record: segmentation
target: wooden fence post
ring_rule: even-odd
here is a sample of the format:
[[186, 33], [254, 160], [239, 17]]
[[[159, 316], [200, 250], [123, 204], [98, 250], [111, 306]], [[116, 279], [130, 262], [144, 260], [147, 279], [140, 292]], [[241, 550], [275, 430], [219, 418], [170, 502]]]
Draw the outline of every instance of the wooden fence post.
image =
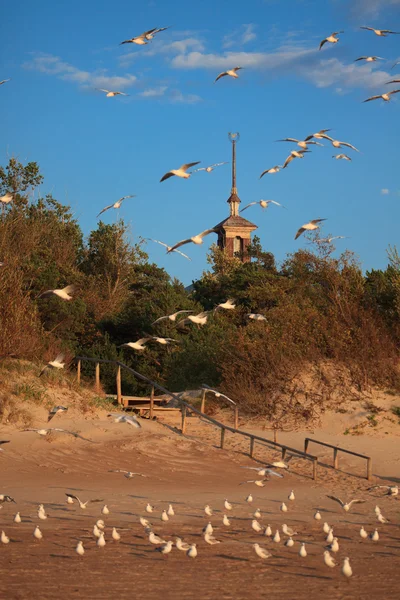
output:
[[254, 446], [255, 440], [252, 436], [250, 439], [250, 446], [249, 455], [252, 459], [253, 458], [254, 450]]
[[204, 388], [202, 391], [201, 399], [201, 403], [200, 412], [203, 413], [204, 413], [205, 405], [206, 391]]
[[122, 404], [122, 400], [121, 381], [121, 368], [119, 364], [117, 368], [116, 378], [117, 398], [117, 402], [118, 404]]
[[154, 386], [151, 387], [150, 396], [150, 419], [153, 419], [154, 413]]
[[309, 442], [309, 438], [305, 438], [304, 448], [304, 452], [307, 453]]
[[77, 365], [77, 381], [78, 385], [80, 385], [81, 379], [81, 360], [78, 360]]
[[186, 428], [186, 406], [182, 405], [181, 413], [182, 413], [181, 432], [183, 434], [185, 434]]
[[239, 417], [238, 408], [239, 407], [235, 406], [234, 411], [234, 428], [237, 429], [238, 429], [239, 423]]
[[333, 450], [333, 455], [334, 469], [338, 469], [338, 450], [339, 449], [335, 448]]
[[221, 428], [221, 435], [220, 448], [223, 449], [224, 445], [225, 432], [225, 428]]
[[372, 478], [372, 460], [373, 459], [369, 458], [367, 460], [367, 480], [371, 480]]
[[100, 391], [100, 363], [96, 363], [95, 372], [95, 389], [98, 394]]

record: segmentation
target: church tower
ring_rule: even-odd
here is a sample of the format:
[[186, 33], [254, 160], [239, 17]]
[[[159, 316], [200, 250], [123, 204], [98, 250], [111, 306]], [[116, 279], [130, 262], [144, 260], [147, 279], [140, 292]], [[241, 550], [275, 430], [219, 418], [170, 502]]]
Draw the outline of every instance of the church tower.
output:
[[251, 233], [258, 227], [239, 215], [239, 206], [241, 202], [238, 196], [236, 184], [236, 144], [239, 139], [239, 133], [229, 133], [229, 138], [232, 144], [232, 184], [230, 197], [227, 201], [230, 209], [230, 213], [228, 217], [214, 227], [218, 235], [217, 243], [219, 248], [225, 252], [230, 257], [234, 258], [236, 253], [240, 253], [241, 261], [246, 262], [251, 261], [246, 252], [247, 247], [251, 241]]

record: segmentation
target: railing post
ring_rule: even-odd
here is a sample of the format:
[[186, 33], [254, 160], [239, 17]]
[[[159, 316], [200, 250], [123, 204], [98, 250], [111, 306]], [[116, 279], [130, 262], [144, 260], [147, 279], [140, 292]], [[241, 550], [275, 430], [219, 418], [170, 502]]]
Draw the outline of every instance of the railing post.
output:
[[304, 452], [307, 453], [309, 442], [310, 441], [309, 438], [305, 438], [304, 448]]
[[338, 469], [338, 448], [334, 448], [333, 451], [333, 455], [334, 469]]
[[95, 372], [95, 389], [98, 394], [100, 391], [100, 363], [96, 363]]
[[81, 379], [81, 360], [78, 360], [77, 365], [77, 381], [78, 385], [80, 385]]
[[314, 458], [313, 461], [313, 480], [317, 480], [317, 474], [318, 458]]
[[372, 459], [369, 457], [367, 460], [367, 480], [371, 480], [372, 478]]
[[235, 406], [234, 411], [234, 428], [237, 429], [238, 429], [239, 423], [239, 415], [238, 408], [239, 407]]
[[276, 427], [273, 428], [274, 436], [274, 442], [277, 442], [277, 431]]
[[206, 391], [204, 388], [202, 391], [201, 399], [201, 403], [200, 412], [204, 413], [205, 405]]
[[186, 428], [186, 406], [184, 405], [182, 405], [181, 414], [182, 414], [181, 429], [181, 433], [184, 434], [185, 434]]
[[287, 449], [283, 447], [282, 449], [281, 456], [282, 460], [284, 460], [286, 455]]
[[221, 435], [220, 448], [223, 449], [224, 445], [225, 432], [225, 428], [221, 428]]
[[250, 446], [249, 455], [252, 459], [253, 458], [254, 448], [255, 440], [252, 436], [250, 439]]
[[116, 378], [117, 398], [117, 402], [118, 404], [122, 404], [122, 400], [121, 381], [121, 368], [119, 364], [117, 368]]
[[151, 387], [150, 396], [150, 419], [153, 419], [154, 413], [154, 386]]

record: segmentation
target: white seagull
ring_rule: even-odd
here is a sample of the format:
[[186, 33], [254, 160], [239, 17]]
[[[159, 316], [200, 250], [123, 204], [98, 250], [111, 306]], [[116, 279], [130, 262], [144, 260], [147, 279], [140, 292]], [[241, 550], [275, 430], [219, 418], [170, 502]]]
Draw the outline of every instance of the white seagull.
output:
[[1, 534], [0, 539], [1, 543], [6, 544], [8, 544], [10, 541], [9, 537], [6, 535], [4, 531], [2, 531]]
[[258, 201], [254, 201], [245, 206], [244, 208], [239, 211], [242, 212], [251, 206], [259, 204], [263, 210], [264, 209], [268, 208], [270, 204], [272, 204], [283, 207], [280, 203], [273, 200], [262, 200]]
[[118, 532], [114, 526], [112, 529], [112, 539], [115, 541], [119, 541], [121, 538], [120, 534]]
[[136, 417], [134, 414], [130, 415], [121, 414], [115, 413], [110, 413], [106, 416], [113, 417], [115, 423], [126, 423], [136, 428], [141, 428], [141, 424], [138, 422]]
[[204, 509], [204, 511], [206, 515], [211, 517], [213, 514], [213, 512], [210, 506], [208, 505], [206, 505]]
[[153, 532], [154, 531], [150, 531], [149, 534], [149, 539], [150, 543], [157, 545], [158, 544], [164, 544], [167, 542], [164, 540]]
[[259, 321], [266, 321], [267, 319], [264, 315], [257, 313], [250, 313], [246, 315], [249, 319]]
[[141, 473], [128, 471], [120, 469], [115, 469], [117, 470], [110, 470], [109, 472], [117, 473], [121, 473], [124, 474], [124, 477], [130, 479], [136, 477], [134, 476], [148, 477], [148, 476]]
[[292, 489], [288, 497], [288, 500], [293, 501], [295, 500], [295, 497], [294, 492]]
[[282, 526], [282, 530], [284, 534], [290, 537], [291, 537], [298, 534], [296, 531], [291, 528], [286, 525], [288, 524], [283, 524]]
[[280, 507], [281, 512], [287, 512], [288, 510], [287, 505], [283, 502]]
[[49, 422], [58, 414], [68, 411], [68, 408], [60, 405], [52, 408], [50, 412], [49, 410], [47, 422]]
[[390, 496], [397, 496], [399, 493], [399, 486], [397, 485], [378, 485], [368, 488], [368, 492], [374, 489], [379, 489], [379, 488], [388, 490], [387, 491], [387, 495]]
[[301, 548], [300, 546], [299, 554], [301, 557], [305, 557], [307, 556], [307, 552], [305, 547], [305, 543], [301, 543]]
[[263, 528], [256, 519], [253, 519], [252, 522], [251, 527], [252, 525], [252, 529], [258, 533], [260, 533], [262, 530], [263, 532]]
[[[146, 238], [148, 239], [163, 246], [167, 249], [167, 252], [170, 252], [172, 247], [161, 241], [151, 238]], [[193, 260], [185, 254], [178, 250], [172, 250], [175, 252], [179, 254], [190, 261]], [[192, 311], [187, 311], [190, 312]]]
[[281, 539], [280, 536], [279, 532], [277, 529], [276, 532], [273, 538], [273, 542], [278, 543], [279, 543]]
[[4, 205], [6, 205], [10, 203], [13, 199], [13, 195], [9, 192], [6, 192], [6, 194], [2, 196], [0, 196], [0, 203]]
[[[400, 89], [396, 89], [386, 93], [380, 94], [382, 95], [377, 95], [370, 97], [363, 101], [364, 103], [379, 99], [381, 99], [387, 102], [391, 100], [391, 96], [400, 92]], [[394, 83], [392, 82], [387, 82], [390, 83]]]
[[221, 166], [225, 164], [229, 164], [226, 162], [219, 162], [221, 163], [216, 163], [209, 166], [196, 169], [193, 171], [191, 172], [193, 173], [201, 171], [209, 172], [208, 173], [213, 171], [216, 167]]
[[160, 554], [166, 555], [170, 553], [172, 549], [173, 545], [173, 542], [170, 540], [161, 546], [155, 549], [157, 551], [162, 553]]
[[356, 147], [349, 143], [340, 141], [338, 140], [330, 139], [332, 146], [339, 149], [343, 146], [350, 148], [358, 152], [360, 151], [356, 148]]
[[396, 32], [391, 30], [382, 29], [382, 30], [371, 28], [373, 27], [361, 26], [363, 27], [359, 27], [364, 30], [368, 30], [374, 32], [377, 36], [382, 37], [387, 37], [388, 34], [400, 34], [400, 32]]
[[100, 532], [99, 538], [98, 538], [96, 543], [98, 547], [102, 548], [103, 547], [107, 544], [106, 543], [104, 536], [105, 535], [104, 532]]
[[168, 27], [165, 27], [161, 28], [154, 28], [145, 32], [144, 32], [138, 36], [132, 38], [124, 41], [119, 44], [121, 45], [131, 43], [138, 45], [146, 45], [149, 41], [153, 39], [156, 34], [160, 32], [164, 31], [169, 28]]
[[176, 541], [175, 545], [178, 550], [187, 552], [189, 550], [190, 546], [189, 544], [183, 541], [182, 540], [181, 538], [177, 537], [176, 536]]
[[157, 319], [151, 324], [154, 325], [163, 320], [168, 319], [173, 322], [175, 322], [178, 315], [185, 313], [192, 313], [195, 311], [191, 310], [181, 310], [169, 315], [163, 316]]
[[41, 540], [43, 537], [43, 535], [39, 527], [40, 526], [36, 526], [34, 530], [33, 535], [36, 538], [34, 539]]
[[55, 369], [63, 369], [65, 365], [65, 362], [61, 362], [65, 359], [63, 354], [59, 354], [54, 360], [49, 362], [41, 371], [39, 377], [41, 377], [46, 370], [54, 368]]
[[186, 553], [188, 557], [192, 558], [196, 558], [198, 553], [197, 554], [197, 549], [196, 544], [192, 544]]
[[18, 524], [22, 522], [22, 520], [19, 512], [17, 512], [14, 518], [14, 522]]
[[224, 501], [224, 505], [225, 509], [231, 511], [233, 507], [231, 503], [230, 504], [226, 498]]
[[373, 533], [371, 533], [370, 537], [372, 541], [377, 541], [375, 542], [379, 541], [379, 534], [377, 529], [375, 529]]
[[146, 508], [145, 507], [146, 512], [151, 513], [154, 511], [155, 507], [150, 504], [151, 503], [147, 503]]
[[325, 134], [329, 131], [331, 131], [331, 129], [322, 129], [318, 132], [310, 135], [305, 138], [305, 141], [308, 141], [312, 139], [312, 138], [319, 139], [326, 139], [330, 141], [332, 141], [332, 138]]
[[173, 169], [168, 172], [161, 178], [160, 182], [162, 182], [169, 178], [173, 176], [176, 176], [182, 178], [187, 179], [190, 177], [191, 173], [187, 173], [188, 169], [200, 163], [202, 161], [198, 161], [196, 162], [188, 163], [181, 166], [177, 169]]
[[230, 526], [231, 524], [230, 520], [229, 519], [225, 513], [223, 516], [223, 525], [226, 526]]
[[324, 533], [328, 534], [332, 528], [330, 526], [327, 522], [324, 522], [323, 527], [323, 529]]
[[72, 300], [72, 296], [70, 295], [75, 292], [76, 288], [77, 287], [73, 285], [69, 285], [64, 288], [60, 289], [54, 289], [48, 290], [42, 293], [38, 296], [38, 298], [42, 298], [49, 297], [53, 295], [55, 295], [63, 300], [68, 301]]
[[302, 226], [297, 232], [294, 239], [298, 239], [304, 231], [312, 231], [320, 228], [318, 227], [321, 227], [317, 224], [327, 219], [319, 218], [319, 219], [315, 219], [303, 225]]
[[350, 563], [350, 559], [347, 557], [345, 557], [343, 563], [341, 571], [344, 576], [348, 578], [350, 578], [352, 575], [353, 574], [352, 569]]
[[273, 167], [263, 171], [260, 176], [260, 180], [265, 174], [274, 174], [279, 172], [282, 168], [282, 166], [277, 165]]
[[289, 537], [285, 542], [284, 545], [287, 547], [292, 547], [294, 544], [295, 543], [293, 539], [291, 538], [293, 537]]
[[98, 92], [99, 91], [104, 92], [106, 95], [106, 97], [114, 97], [118, 95], [129, 96], [129, 94], [119, 91], [111, 91], [106, 89], [96, 88]]
[[325, 551], [324, 552], [324, 561], [325, 565], [331, 568], [333, 568], [338, 565], [330, 554], [328, 550], [327, 550]]
[[218, 544], [222, 542], [221, 541], [216, 539], [212, 534], [205, 533], [204, 535], [204, 539], [207, 544], [212, 545]]
[[363, 500], [355, 499], [347, 503], [348, 502], [344, 502], [339, 498], [334, 496], [328, 495], [327, 496], [328, 498], [340, 504], [344, 511], [349, 512], [353, 504], [357, 504], [364, 503], [367, 501]]
[[190, 323], [194, 323], [198, 325], [204, 325], [207, 323], [209, 311], [204, 311], [196, 315], [190, 315], [186, 318], [178, 322], [177, 325], [178, 328], [186, 325]]
[[374, 62], [380, 59], [383, 60], [385, 60], [381, 57], [377, 56], [363, 56], [358, 58], [353, 62], [361, 61], [370, 62]]
[[[227, 310], [231, 310], [235, 309], [236, 306], [235, 301], [234, 299], [228, 299], [227, 301], [219, 304], [215, 307], [215, 311], [220, 308], [223, 309]], [[213, 391], [215, 390], [211, 390], [209, 391]]]
[[340, 153], [342, 154], [333, 155], [332, 158], [334, 158], [338, 160], [342, 160], [351, 161], [352, 159], [348, 156], [346, 154]]
[[98, 213], [97, 218], [102, 214], [111, 208], [118, 209], [121, 207], [122, 202], [126, 199], [135, 197], [135, 195], [127, 195], [122, 197], [114, 203], [109, 205], [104, 208]]
[[290, 155], [286, 159], [282, 168], [284, 169], [296, 158], [304, 158], [304, 153], [311, 152], [307, 150], [301, 150], [299, 151], [293, 150]]
[[193, 243], [197, 245], [203, 244], [203, 238], [208, 235], [216, 232], [214, 228], [210, 228], [212, 229], [207, 229], [204, 231], [198, 234], [187, 239], [181, 241], [177, 243], [168, 250], [167, 253], [173, 252], [175, 249], [180, 247], [181, 246], [192, 242]]
[[272, 556], [272, 554], [270, 553], [265, 549], [261, 547], [258, 543], [255, 543], [254, 542], [253, 547], [258, 557], [263, 558], [261, 559], [266, 559]]
[[337, 31], [339, 32], [334, 32], [329, 36], [320, 42], [319, 50], [321, 50], [325, 43], [338, 43], [339, 41], [338, 34], [345, 33], [342, 31]]
[[284, 138], [286, 139], [277, 140], [277, 142], [290, 142], [295, 143], [301, 148], [305, 150], [307, 150], [309, 144], [321, 146], [324, 146], [318, 142], [313, 141], [309, 138], [306, 140], [300, 140], [293, 138]]
[[138, 340], [135, 342], [130, 342], [122, 344], [120, 347], [126, 347], [130, 348], [134, 350], [142, 351], [145, 350], [145, 344], [152, 340], [152, 337], [148, 337], [146, 338], [142, 338]]
[[78, 541], [78, 543], [75, 549], [76, 553], [81, 556], [83, 556], [85, 552], [82, 541]]
[[22, 430], [25, 432], [35, 432], [44, 437], [53, 431], [69, 434], [77, 438], [93, 443], [96, 443], [91, 440], [80, 435], [80, 434], [60, 428], [56, 428], [38, 429], [33, 428], [31, 429]]
[[214, 82], [214, 83], [218, 81], [221, 78], [225, 76], [230, 76], [234, 78], [238, 78], [239, 76], [238, 77], [237, 71], [238, 71], [244, 68], [239, 66], [226, 71], [219, 74], [216, 78]]
[[368, 537], [368, 533], [365, 530], [363, 526], [362, 526], [359, 533], [360, 533], [360, 537], [363, 539], [366, 539]]
[[77, 500], [79, 504], [79, 507], [84, 510], [90, 502], [93, 503], [102, 502], [102, 500], [101, 499], [97, 499], [87, 500], [86, 502], [82, 502], [77, 496], [72, 494], [66, 493], [67, 498], [70, 498], [74, 500]]
[[2, 85], [11, 80], [11, 78], [10, 78], [0, 81], [0, 85]]
[[321, 520], [322, 516], [321, 518], [321, 514], [318, 510], [314, 515], [314, 519], [317, 520]]

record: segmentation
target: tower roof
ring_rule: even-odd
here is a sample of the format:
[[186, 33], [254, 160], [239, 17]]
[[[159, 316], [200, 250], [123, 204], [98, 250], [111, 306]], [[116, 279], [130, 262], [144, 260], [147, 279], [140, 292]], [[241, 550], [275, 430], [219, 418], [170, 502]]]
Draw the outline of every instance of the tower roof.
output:
[[230, 227], [247, 228], [254, 230], [258, 228], [257, 226], [249, 221], [238, 215], [231, 215], [225, 219], [215, 226], [215, 229]]

